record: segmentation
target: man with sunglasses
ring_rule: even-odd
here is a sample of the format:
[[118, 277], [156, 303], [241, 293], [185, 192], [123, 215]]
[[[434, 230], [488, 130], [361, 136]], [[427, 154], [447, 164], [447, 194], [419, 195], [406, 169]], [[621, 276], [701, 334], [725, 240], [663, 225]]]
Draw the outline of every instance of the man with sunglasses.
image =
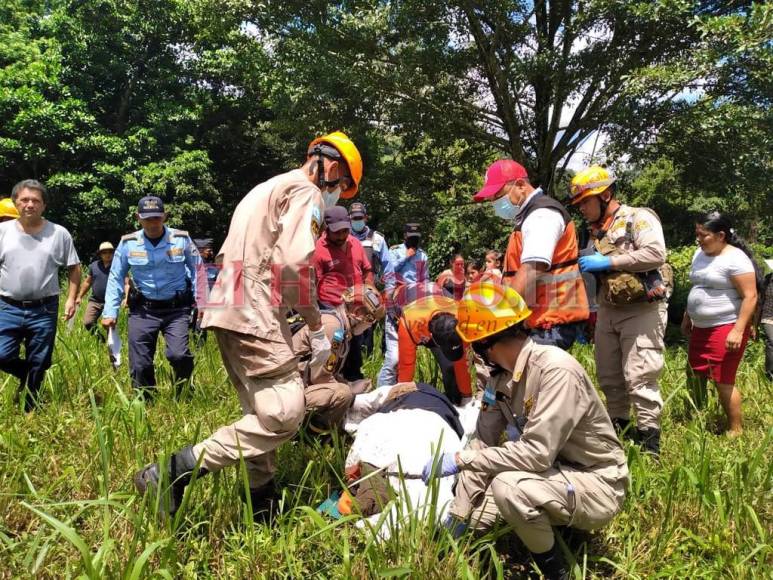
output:
[[358, 284], [345, 290], [341, 296], [341, 304], [334, 308], [321, 311], [322, 324], [326, 335], [332, 346], [332, 352], [325, 364], [315, 367], [310, 364], [312, 353], [309, 327], [305, 324], [293, 334], [293, 348], [300, 361], [299, 369], [305, 386], [306, 411], [309, 416], [309, 427], [312, 431], [321, 432], [339, 426], [357, 394], [371, 390], [371, 379], [349, 381], [343, 375], [343, 369], [351, 348], [356, 344], [356, 338], [385, 316], [385, 312], [379, 292], [371, 285]]
[[485, 530], [501, 517], [513, 528], [546, 578], [568, 578], [568, 568], [556, 543], [552, 526], [569, 526], [589, 531], [606, 525], [622, 507], [629, 476], [624, 452], [590, 377], [573, 357], [558, 347], [538, 344], [531, 339], [524, 324], [531, 312], [521, 297], [511, 288], [486, 282], [466, 292], [457, 312], [459, 334], [492, 369], [475, 435], [467, 449], [457, 453], [446, 453], [424, 466], [424, 480], [460, 473], [449, 523], [457, 532], [466, 524], [475, 529]]

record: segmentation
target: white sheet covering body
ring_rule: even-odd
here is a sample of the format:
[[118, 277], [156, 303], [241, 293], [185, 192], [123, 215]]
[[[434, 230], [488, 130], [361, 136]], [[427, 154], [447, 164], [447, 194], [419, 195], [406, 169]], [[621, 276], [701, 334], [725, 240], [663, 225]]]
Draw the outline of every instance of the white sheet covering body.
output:
[[[362, 419], [379, 407], [388, 393], [390, 386], [357, 397], [346, 422], [346, 430], [357, 433], [346, 460], [347, 468], [359, 462], [366, 462], [379, 467], [385, 467], [389, 474], [388, 481], [400, 500], [385, 514], [376, 514], [356, 523], [363, 529], [369, 524], [380, 539], [387, 539], [404, 520], [414, 515], [424, 518], [431, 516], [432, 491], [420, 478], [424, 466], [429, 459], [443, 452], [456, 452], [462, 449], [469, 435], [474, 431], [480, 402], [474, 401], [462, 408], [457, 408], [466, 435], [463, 439], [436, 413], [420, 409], [406, 409], [385, 413], [375, 413]], [[454, 477], [446, 477], [438, 481], [436, 516], [439, 521], [445, 518], [453, 496], [452, 488]], [[402, 481], [396, 474], [399, 470], [407, 476]]]

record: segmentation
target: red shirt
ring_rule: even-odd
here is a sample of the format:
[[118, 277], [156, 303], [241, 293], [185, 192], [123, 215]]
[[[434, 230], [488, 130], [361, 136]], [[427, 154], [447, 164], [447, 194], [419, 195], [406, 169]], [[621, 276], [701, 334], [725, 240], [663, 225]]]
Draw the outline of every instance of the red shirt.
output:
[[327, 232], [317, 241], [313, 261], [316, 275], [318, 299], [321, 303], [333, 306], [341, 305], [342, 301], [341, 294], [349, 287], [364, 283], [373, 283], [373, 274], [371, 265], [359, 240], [351, 235], [347, 239], [346, 243], [340, 248], [328, 242]]

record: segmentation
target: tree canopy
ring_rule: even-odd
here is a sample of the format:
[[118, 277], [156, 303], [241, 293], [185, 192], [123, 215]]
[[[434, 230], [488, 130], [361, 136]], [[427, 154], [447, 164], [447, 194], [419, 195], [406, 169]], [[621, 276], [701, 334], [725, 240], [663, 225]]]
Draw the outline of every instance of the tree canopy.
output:
[[470, 199], [490, 161], [507, 155], [526, 165], [534, 181], [561, 198], [574, 154], [590, 140], [605, 137], [593, 160], [610, 164], [623, 176], [623, 193], [630, 201], [650, 205], [663, 216], [670, 243], [688, 243], [693, 235], [688, 212], [712, 206], [733, 211], [753, 239], [773, 242], [770, 224], [772, 11], [768, 4], [674, 0], [498, 1], [353, 1], [93, 0], [0, 0], [0, 183], [7, 193], [19, 179], [34, 177], [47, 182], [53, 196], [48, 216], [71, 229], [82, 252], [131, 229], [137, 198], [153, 192], [169, 204], [172, 224], [222, 241], [234, 205], [254, 185], [299, 163], [311, 137], [337, 128], [349, 132], [366, 160], [361, 199], [391, 243], [399, 241], [405, 221], [419, 221], [425, 226], [435, 269], [456, 249], [477, 255], [488, 247], [500, 247], [509, 227]]

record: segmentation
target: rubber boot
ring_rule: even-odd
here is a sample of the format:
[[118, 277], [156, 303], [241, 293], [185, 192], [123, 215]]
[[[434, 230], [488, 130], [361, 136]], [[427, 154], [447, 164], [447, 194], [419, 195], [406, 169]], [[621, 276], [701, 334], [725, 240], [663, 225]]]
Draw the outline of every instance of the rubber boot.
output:
[[636, 436], [635, 430], [631, 426], [631, 422], [629, 419], [619, 418], [612, 418], [611, 421], [616, 432], [621, 441], [625, 438], [632, 440], [634, 440]]
[[569, 570], [564, 560], [563, 556], [557, 543], [554, 543], [553, 547], [545, 553], [531, 553], [533, 560], [544, 576], [546, 580], [569, 580]]
[[[170, 485], [171, 489], [169, 496], [168, 513], [173, 516], [181, 505], [185, 489], [191, 480], [196, 466], [197, 460], [193, 453], [193, 446], [186, 446], [173, 454], [169, 461], [166, 485]], [[134, 478], [135, 487], [142, 496], [149, 490], [154, 493], [158, 490], [159, 483], [162, 478], [159, 464], [153, 463], [135, 473]], [[198, 472], [198, 477], [208, 474], [208, 470], [200, 468]]]
[[660, 440], [661, 430], [654, 428], [649, 429], [637, 429], [637, 438], [639, 444], [645, 452], [658, 459], [660, 455]]
[[[274, 479], [257, 488], [250, 488], [249, 493], [250, 501], [252, 508], [254, 522], [270, 525], [278, 512], [281, 495], [277, 490]], [[242, 489], [242, 500], [247, 502]]]

